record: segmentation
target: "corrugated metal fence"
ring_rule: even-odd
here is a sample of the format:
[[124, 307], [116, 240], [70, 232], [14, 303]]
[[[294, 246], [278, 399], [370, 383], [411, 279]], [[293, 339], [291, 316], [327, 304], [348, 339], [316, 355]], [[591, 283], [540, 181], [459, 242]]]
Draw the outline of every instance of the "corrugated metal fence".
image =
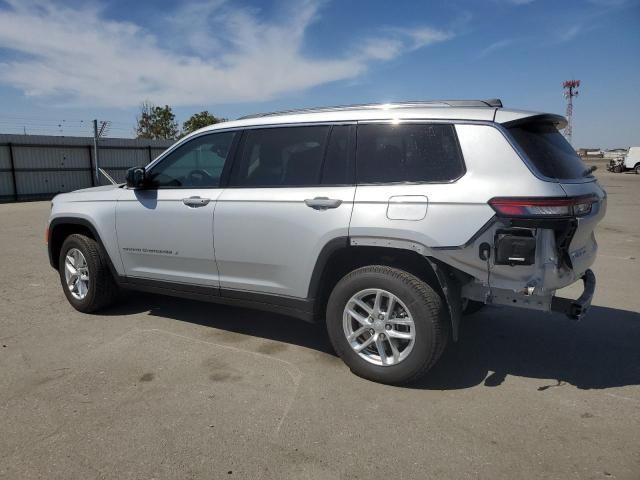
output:
[[[95, 178], [95, 163], [92, 137], [66, 137], [0, 134], [0, 202], [42, 199], [50, 198], [59, 193], [97, 185]], [[155, 158], [174, 142], [169, 140], [126, 139], [107, 138], [99, 140], [99, 151], [98, 156], [99, 166], [109, 173], [117, 182], [123, 182], [127, 168], [134, 166], [145, 165]], [[101, 176], [98, 184], [109, 183]]]

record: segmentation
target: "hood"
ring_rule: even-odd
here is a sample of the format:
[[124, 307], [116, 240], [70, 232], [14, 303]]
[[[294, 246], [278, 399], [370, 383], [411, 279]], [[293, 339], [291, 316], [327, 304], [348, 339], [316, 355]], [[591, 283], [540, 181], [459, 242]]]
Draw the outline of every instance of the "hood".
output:
[[53, 198], [53, 203], [62, 202], [71, 202], [78, 201], [82, 202], [93, 201], [101, 201], [116, 200], [121, 192], [121, 188], [123, 184], [118, 185], [108, 185], [92, 187], [59, 194]]

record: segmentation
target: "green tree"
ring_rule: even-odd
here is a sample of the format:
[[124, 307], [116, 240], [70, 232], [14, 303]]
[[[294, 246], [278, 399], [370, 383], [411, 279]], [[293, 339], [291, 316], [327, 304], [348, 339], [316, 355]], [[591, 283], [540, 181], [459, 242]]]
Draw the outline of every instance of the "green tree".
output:
[[227, 119], [217, 117], [205, 110], [201, 112], [193, 114], [190, 118], [183, 123], [182, 131], [182, 135], [186, 135], [190, 133], [206, 126], [222, 122]]
[[176, 139], [179, 135], [178, 125], [175, 120], [175, 116], [170, 106], [166, 105], [164, 107], [156, 106], [146, 100], [141, 105], [139, 114], [137, 118], [137, 125], [135, 131], [137, 138], [158, 139]]

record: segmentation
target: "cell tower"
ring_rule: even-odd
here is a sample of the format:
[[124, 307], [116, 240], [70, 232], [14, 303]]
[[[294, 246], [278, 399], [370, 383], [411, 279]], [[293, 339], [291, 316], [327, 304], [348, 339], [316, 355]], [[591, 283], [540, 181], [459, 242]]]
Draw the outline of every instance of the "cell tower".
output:
[[568, 80], [563, 82], [564, 96], [567, 100], [566, 116], [568, 122], [564, 132], [565, 136], [570, 144], [572, 144], [572, 126], [573, 104], [573, 97], [578, 96], [578, 88], [581, 82], [580, 80]]

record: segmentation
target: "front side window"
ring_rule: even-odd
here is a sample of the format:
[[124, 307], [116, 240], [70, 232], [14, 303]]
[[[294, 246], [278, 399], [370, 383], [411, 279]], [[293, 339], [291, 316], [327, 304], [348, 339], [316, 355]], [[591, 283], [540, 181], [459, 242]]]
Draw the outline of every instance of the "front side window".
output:
[[357, 127], [357, 182], [361, 184], [374, 183], [415, 182], [448, 182], [459, 178], [464, 172], [464, 164], [453, 125], [445, 124], [364, 124]]
[[283, 187], [316, 185], [320, 184], [323, 160], [330, 127], [326, 126], [306, 126], [302, 127], [282, 127], [246, 130], [239, 161], [234, 167], [231, 177], [231, 186], [262, 187]]
[[219, 132], [200, 136], [193, 139], [180, 146], [163, 159], [148, 172], [148, 182], [150, 186], [161, 188], [216, 188], [220, 186], [220, 180], [224, 166], [229, 154], [236, 132]]

